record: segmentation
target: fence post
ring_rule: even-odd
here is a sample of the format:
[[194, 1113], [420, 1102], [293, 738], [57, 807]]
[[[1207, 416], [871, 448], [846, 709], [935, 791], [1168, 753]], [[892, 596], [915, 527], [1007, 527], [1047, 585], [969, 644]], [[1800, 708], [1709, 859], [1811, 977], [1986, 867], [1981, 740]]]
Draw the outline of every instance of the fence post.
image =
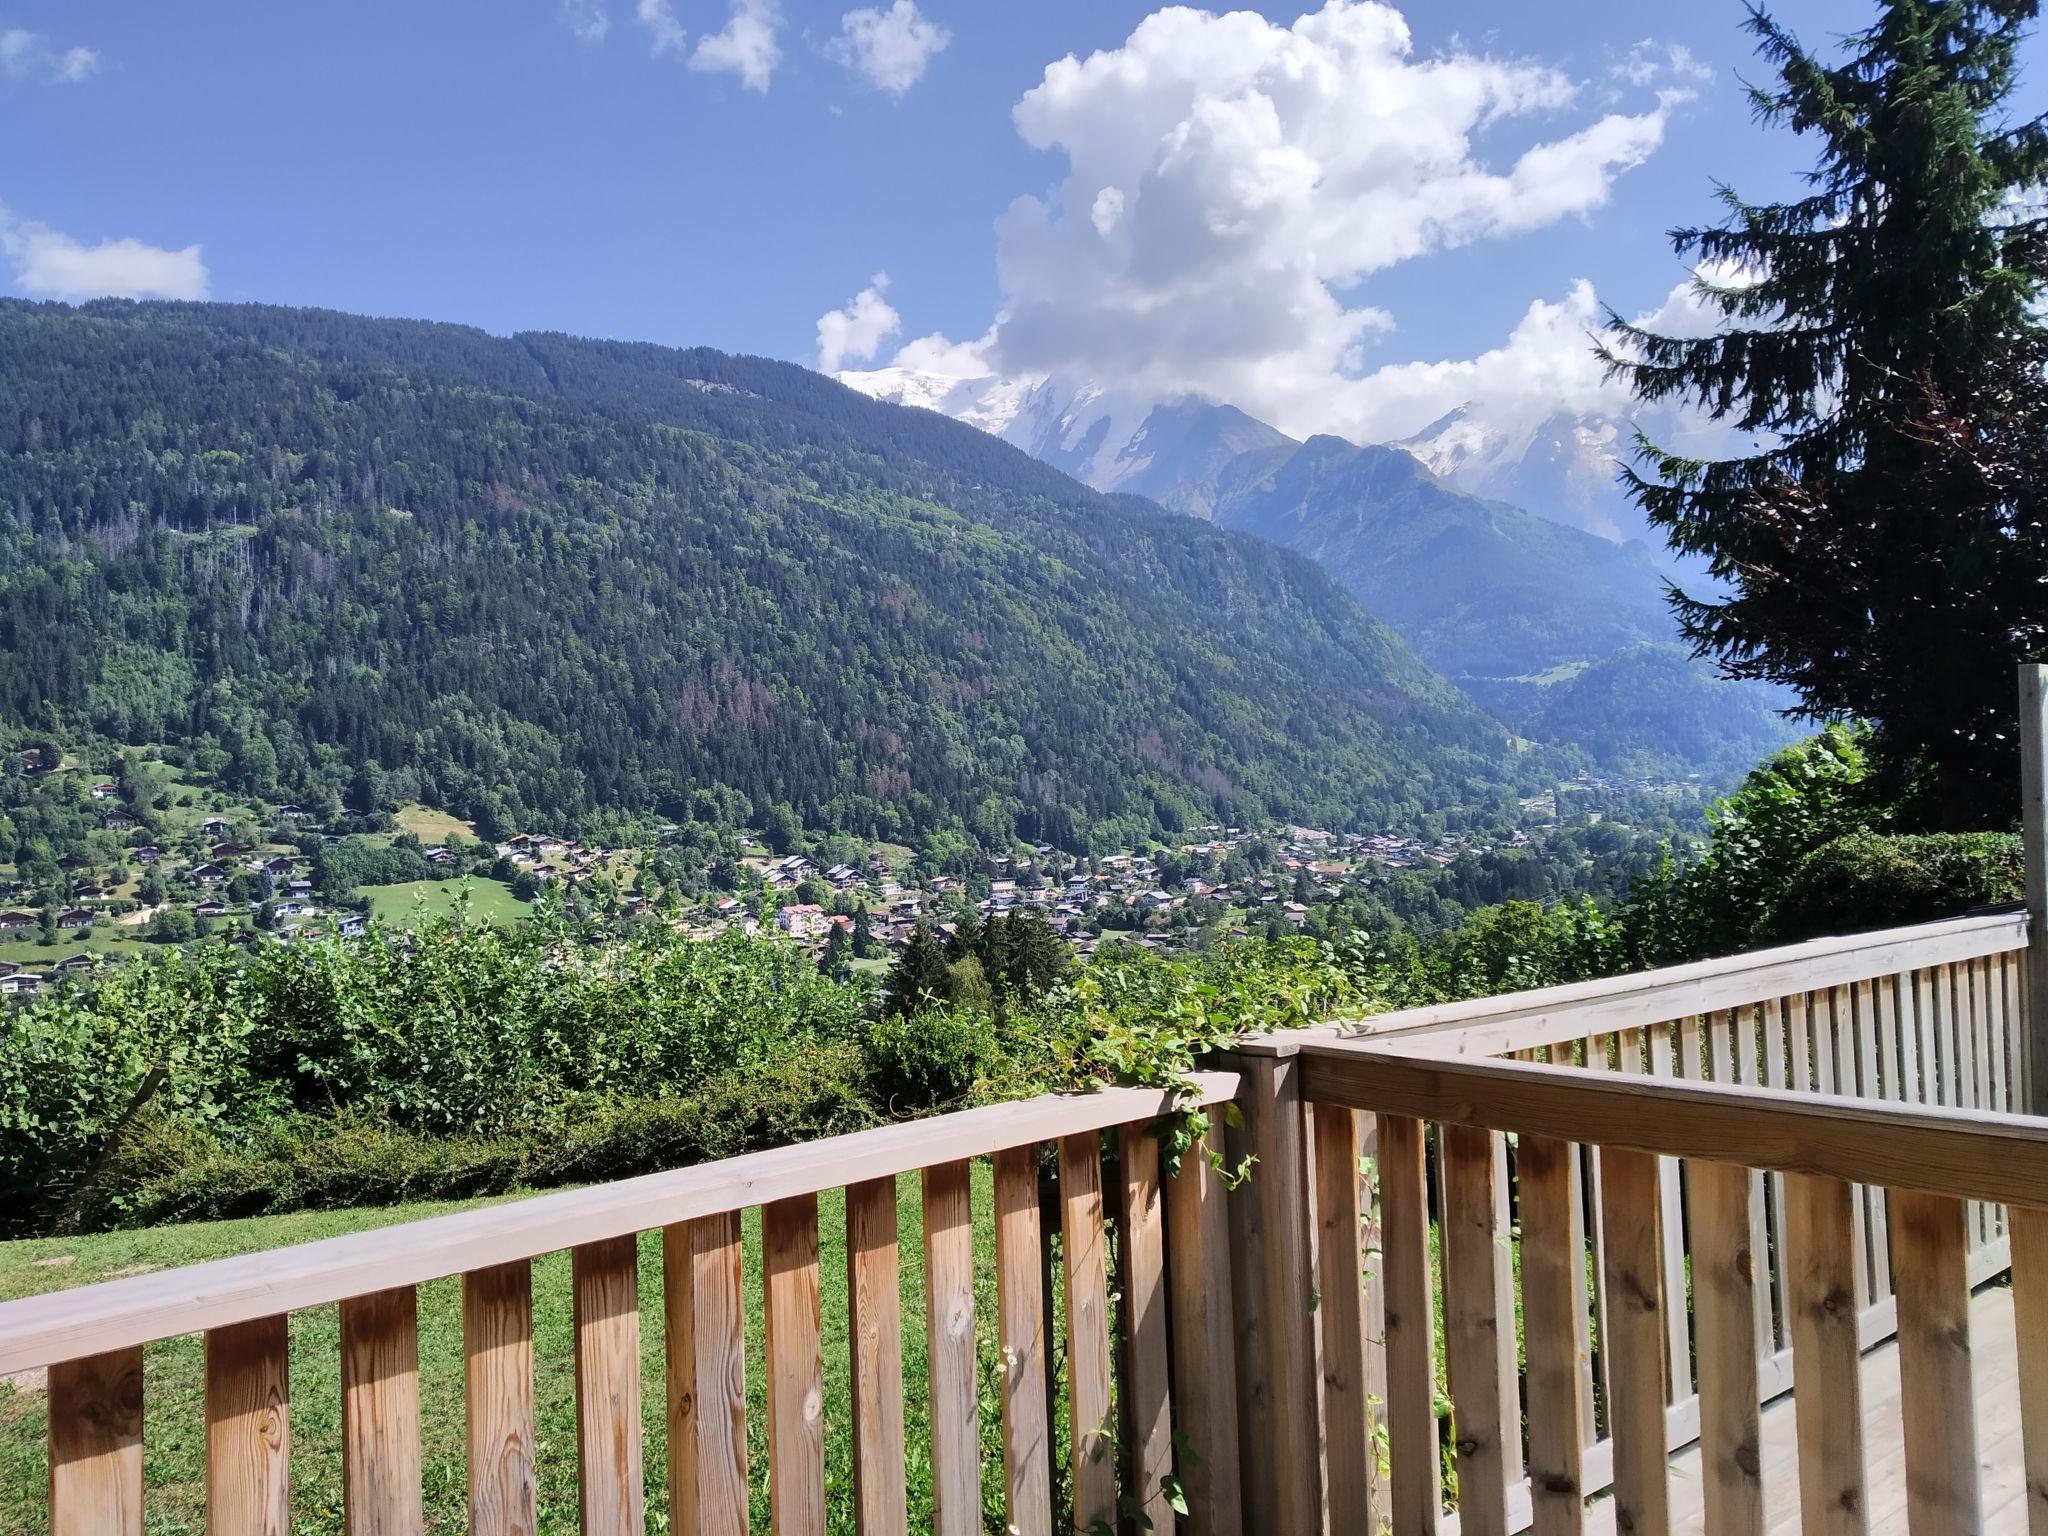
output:
[[1239, 1445], [1246, 1536], [1316, 1536], [1323, 1524], [1314, 1319], [1314, 1276], [1310, 1246], [1306, 1108], [1300, 1094], [1297, 1042], [1281, 1037], [1242, 1039], [1222, 1064], [1239, 1072], [1242, 1123], [1228, 1132], [1226, 1158], [1232, 1168], [1253, 1157], [1250, 1179], [1228, 1196], [1233, 1291], [1235, 1296]]
[[2048, 1115], [2048, 770], [2048, 666], [2029, 662], [2018, 667], [2026, 903], [2029, 916], [2029, 938], [2026, 962], [2024, 1081], [2020, 1101], [2032, 1115]]

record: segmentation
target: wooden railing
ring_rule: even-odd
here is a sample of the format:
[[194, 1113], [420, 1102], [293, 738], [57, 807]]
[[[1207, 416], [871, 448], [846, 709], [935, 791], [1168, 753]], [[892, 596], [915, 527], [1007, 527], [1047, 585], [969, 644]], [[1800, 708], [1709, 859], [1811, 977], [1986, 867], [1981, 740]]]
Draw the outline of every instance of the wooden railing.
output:
[[[583, 1531], [612, 1534], [645, 1530], [637, 1233], [662, 1231], [670, 1531], [720, 1536], [749, 1529], [745, 1316], [756, 1305], [765, 1317], [767, 1484], [775, 1531], [793, 1536], [827, 1529], [818, 1194], [845, 1189], [855, 1519], [861, 1532], [904, 1532], [908, 1518], [896, 1180], [921, 1174], [934, 1531], [964, 1536], [984, 1526], [970, 1160], [992, 1158], [1004, 1507], [1009, 1531], [1048, 1534], [1055, 1518], [1048, 1352], [1064, 1351], [1070, 1460], [1063, 1476], [1078, 1530], [1140, 1516], [1165, 1529], [1173, 1465], [1211, 1531], [1237, 1531], [1237, 1422], [1225, 1213], [1211, 1161], [1194, 1154], [1167, 1180], [1151, 1127], [1177, 1100], [1156, 1090], [1114, 1089], [978, 1109], [669, 1172], [0, 1305], [0, 1375], [48, 1366], [49, 1526], [57, 1536], [119, 1536], [144, 1530], [143, 1346], [192, 1332], [205, 1334], [206, 1501], [210, 1533], [283, 1533], [293, 1528], [287, 1318], [301, 1309], [340, 1304], [343, 1478], [347, 1528], [358, 1536], [419, 1532], [423, 1519], [416, 1285], [461, 1275], [471, 1529], [481, 1533], [532, 1533], [536, 1520], [532, 1258], [572, 1251], [578, 1482]], [[1056, 1155], [1063, 1339], [1049, 1341], [1040, 1180], [1041, 1157]], [[741, 1211], [761, 1208], [762, 1296], [743, 1294]], [[1238, 1091], [1234, 1073], [1202, 1073], [1185, 1103], [1220, 1104]], [[1104, 1132], [1113, 1137], [1115, 1181], [1105, 1193]]]
[[[2024, 918], [1998, 915], [1763, 953], [1742, 959], [1375, 1020], [1284, 1041], [1314, 1134], [1304, 1185], [1316, 1210], [1325, 1496], [1335, 1529], [1577, 1532], [1588, 1495], [1613, 1490], [1615, 1530], [1669, 1530], [1666, 1453], [1697, 1441], [1707, 1470], [1705, 1531], [1762, 1531], [1758, 1406], [1791, 1390], [1796, 1367], [1804, 1530], [1867, 1530], [1858, 1354], [1896, 1335], [1907, 1386], [1908, 1511], [1914, 1532], [1980, 1530], [1967, 1339], [1968, 1291], [2011, 1266], [2021, 1328], [2048, 1326], [2048, 1177], [2048, 1123], [2010, 1112], [2021, 1099]], [[2025, 1435], [2048, 1455], [2048, 1360], [2021, 1355], [2022, 1389], [2044, 1394]], [[2048, 1481], [2029, 1479], [2033, 1530], [2048, 1531]], [[1445, 1424], [1429, 1408], [1440, 1382], [1452, 1405]]]
[[[142, 1347], [188, 1333], [205, 1335], [206, 1492], [213, 1531], [288, 1530], [291, 1421], [285, 1326], [292, 1312], [338, 1304], [344, 1499], [352, 1533], [420, 1530], [422, 1470], [414, 1287], [462, 1276], [470, 1523], [477, 1532], [532, 1531], [536, 1517], [532, 1259], [571, 1252], [578, 1488], [585, 1532], [645, 1528], [637, 1234], [661, 1231], [669, 1529], [712, 1536], [748, 1529], [748, 1371], [765, 1383], [766, 1497], [777, 1532], [906, 1532], [906, 1446], [896, 1180], [921, 1178], [930, 1419], [931, 1528], [965, 1534], [998, 1507], [1006, 1531], [1180, 1528], [1204, 1536], [1579, 1530], [1597, 1493], [1635, 1536], [1669, 1528], [1668, 1453], [1698, 1442], [1711, 1532], [1762, 1531], [1761, 1407], [1793, 1390], [1806, 1530], [1882, 1530], [1865, 1506], [1859, 1352], [1894, 1336], [1908, 1385], [1907, 1502], [1915, 1532], [1978, 1529], [1967, 1337], [1971, 1287], [2008, 1269], [2026, 1349], [2019, 1351], [2032, 1530], [2048, 1533], [2048, 1122], [2024, 1115], [2027, 919], [2003, 913], [1243, 1041], [1193, 1098], [1238, 1108], [1204, 1150], [1252, 1177], [1227, 1197], [1207, 1155], [1165, 1178], [1151, 1127], [1173, 1100], [1130, 1088], [993, 1107], [0, 1306], [0, 1374], [49, 1366], [50, 1528], [64, 1535], [143, 1529]], [[849, 1422], [824, 1423], [818, 1197], [846, 1190]], [[1001, 1456], [982, 1466], [970, 1161], [991, 1159]], [[760, 1209], [761, 1294], [745, 1294], [740, 1212]], [[851, 1439], [852, 1489], [826, 1490], [827, 1433]], [[748, 1317], [765, 1318], [764, 1359], [744, 1358]]]

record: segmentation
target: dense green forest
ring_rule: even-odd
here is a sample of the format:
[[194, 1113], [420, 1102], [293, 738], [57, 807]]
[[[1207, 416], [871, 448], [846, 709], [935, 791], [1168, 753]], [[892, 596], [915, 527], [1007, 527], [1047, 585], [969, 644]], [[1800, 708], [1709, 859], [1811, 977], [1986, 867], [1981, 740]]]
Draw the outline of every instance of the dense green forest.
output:
[[1210, 820], [1392, 825], [1505, 808], [1511, 766], [1503, 733], [1305, 560], [1257, 540], [1093, 493], [968, 427], [867, 400], [804, 369], [755, 359], [274, 308], [105, 302], [79, 308], [0, 301], [0, 726], [136, 743], [189, 742], [226, 785], [255, 796], [354, 805], [419, 798], [472, 818], [486, 837], [535, 819], [570, 828], [616, 813], [905, 839], [1120, 844]]

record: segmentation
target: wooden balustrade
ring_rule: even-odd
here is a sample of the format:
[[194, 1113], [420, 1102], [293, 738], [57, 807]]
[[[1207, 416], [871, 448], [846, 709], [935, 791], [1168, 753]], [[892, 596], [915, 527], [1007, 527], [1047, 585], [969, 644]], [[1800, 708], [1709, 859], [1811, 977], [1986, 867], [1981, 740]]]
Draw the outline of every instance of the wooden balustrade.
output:
[[[143, 1517], [142, 1348], [161, 1338], [205, 1334], [207, 1497], [215, 1530], [284, 1531], [292, 1520], [289, 1314], [339, 1304], [343, 1490], [351, 1532], [417, 1532], [422, 1519], [417, 1286], [460, 1275], [471, 1529], [524, 1533], [538, 1522], [536, 1458], [573, 1456], [584, 1532], [644, 1529], [639, 1233], [658, 1231], [669, 1528], [717, 1536], [746, 1532], [757, 1488], [778, 1534], [908, 1531], [907, 1466], [929, 1455], [932, 1530], [1050, 1536], [1058, 1524], [1234, 1536], [1587, 1530], [1589, 1499], [1631, 1533], [1670, 1530], [1676, 1506], [1666, 1456], [1697, 1441], [1702, 1529], [1760, 1536], [1772, 1505], [1766, 1453], [1795, 1439], [1804, 1530], [1975, 1530], [1988, 1516], [1978, 1472], [1988, 1433], [1971, 1418], [1973, 1288], [2011, 1265], [2028, 1528], [2048, 1536], [2048, 1124], [2015, 1116], [2030, 1086], [2021, 1006], [2029, 933], [2025, 918], [1998, 914], [1243, 1042], [1228, 1071], [1199, 1075], [1190, 1100], [1129, 1088], [991, 1107], [284, 1250], [0, 1305], [0, 1374], [49, 1365], [51, 1530], [140, 1531]], [[536, 1447], [532, 1259], [569, 1252], [577, 1431], [572, 1446]], [[1862, 1351], [1896, 1338], [1906, 1469], [1898, 1511], [1871, 1508]], [[847, 1423], [828, 1424], [825, 1301], [819, 1195], [844, 1189]], [[905, 1384], [898, 1179], [919, 1174], [926, 1372]], [[1241, 1106], [1170, 1174], [1147, 1125], [1181, 1102]], [[985, 1197], [995, 1265], [977, 1311], [976, 1204]], [[742, 1212], [759, 1210], [760, 1294], [747, 1294]], [[749, 1381], [762, 1393], [767, 1466], [749, 1466]], [[833, 1435], [850, 1451], [851, 1485], [827, 1492]], [[1764, 1429], [1797, 1371], [1794, 1416], [1771, 1442]], [[907, 1443], [906, 1391], [929, 1424], [927, 1444]], [[1250, 1183], [1229, 1193], [1216, 1169], [1249, 1160]]]
[[[0, 1371], [49, 1366], [50, 1525], [64, 1536], [143, 1530], [142, 1346], [192, 1331], [205, 1332], [208, 1528], [241, 1533], [291, 1529], [287, 1316], [306, 1307], [340, 1304], [343, 1496], [351, 1536], [414, 1536], [423, 1522], [417, 1283], [460, 1273], [472, 1530], [497, 1536], [536, 1528], [532, 1257], [567, 1246], [571, 1254], [578, 1508], [586, 1536], [646, 1529], [638, 1232], [662, 1231], [670, 1528], [710, 1536], [740, 1536], [749, 1528], [748, 1370], [765, 1384], [768, 1505], [777, 1536], [821, 1536], [829, 1524], [818, 1194], [845, 1187], [854, 1526], [866, 1536], [899, 1536], [908, 1529], [897, 1177], [921, 1173], [933, 1531], [965, 1535], [984, 1529], [973, 1160], [992, 1156], [1002, 1414], [1001, 1500], [1009, 1530], [1051, 1536], [1056, 1506], [1046, 1391], [1054, 1351], [1065, 1359], [1072, 1458], [1066, 1474], [1075, 1530], [1119, 1522], [1121, 1506], [1165, 1528], [1173, 1475], [1201, 1491], [1206, 1532], [1239, 1532], [1235, 1364], [1219, 1185], [1201, 1150], [1168, 1182], [1150, 1124], [1179, 1106], [1229, 1101], [1238, 1076], [1206, 1072], [1187, 1097], [1125, 1088], [991, 1107], [688, 1169], [0, 1306]], [[1048, 1340], [1038, 1180], [1057, 1156], [1066, 1337]], [[744, 1295], [742, 1209], [760, 1208], [761, 1296]], [[765, 1359], [746, 1360], [745, 1318], [760, 1307]], [[1105, 1132], [1113, 1132], [1115, 1184], [1105, 1181]], [[1176, 1397], [1192, 1408], [1176, 1441]]]

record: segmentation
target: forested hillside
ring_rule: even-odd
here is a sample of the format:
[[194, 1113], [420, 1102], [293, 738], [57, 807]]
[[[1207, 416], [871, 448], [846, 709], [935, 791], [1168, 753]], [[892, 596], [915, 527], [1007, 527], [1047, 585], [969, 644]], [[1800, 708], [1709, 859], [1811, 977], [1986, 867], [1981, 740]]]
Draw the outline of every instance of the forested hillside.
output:
[[225, 781], [262, 796], [422, 799], [474, 818], [486, 836], [533, 817], [571, 826], [614, 811], [791, 829], [796, 823], [871, 836], [1130, 840], [1190, 822], [1295, 817], [1326, 824], [1399, 823], [1450, 808], [1495, 806], [1504, 792], [1503, 734], [1306, 560], [1256, 540], [1093, 492], [968, 427], [868, 400], [806, 370], [756, 359], [261, 307], [103, 303], [79, 308], [0, 302], [0, 728], [196, 743]]

